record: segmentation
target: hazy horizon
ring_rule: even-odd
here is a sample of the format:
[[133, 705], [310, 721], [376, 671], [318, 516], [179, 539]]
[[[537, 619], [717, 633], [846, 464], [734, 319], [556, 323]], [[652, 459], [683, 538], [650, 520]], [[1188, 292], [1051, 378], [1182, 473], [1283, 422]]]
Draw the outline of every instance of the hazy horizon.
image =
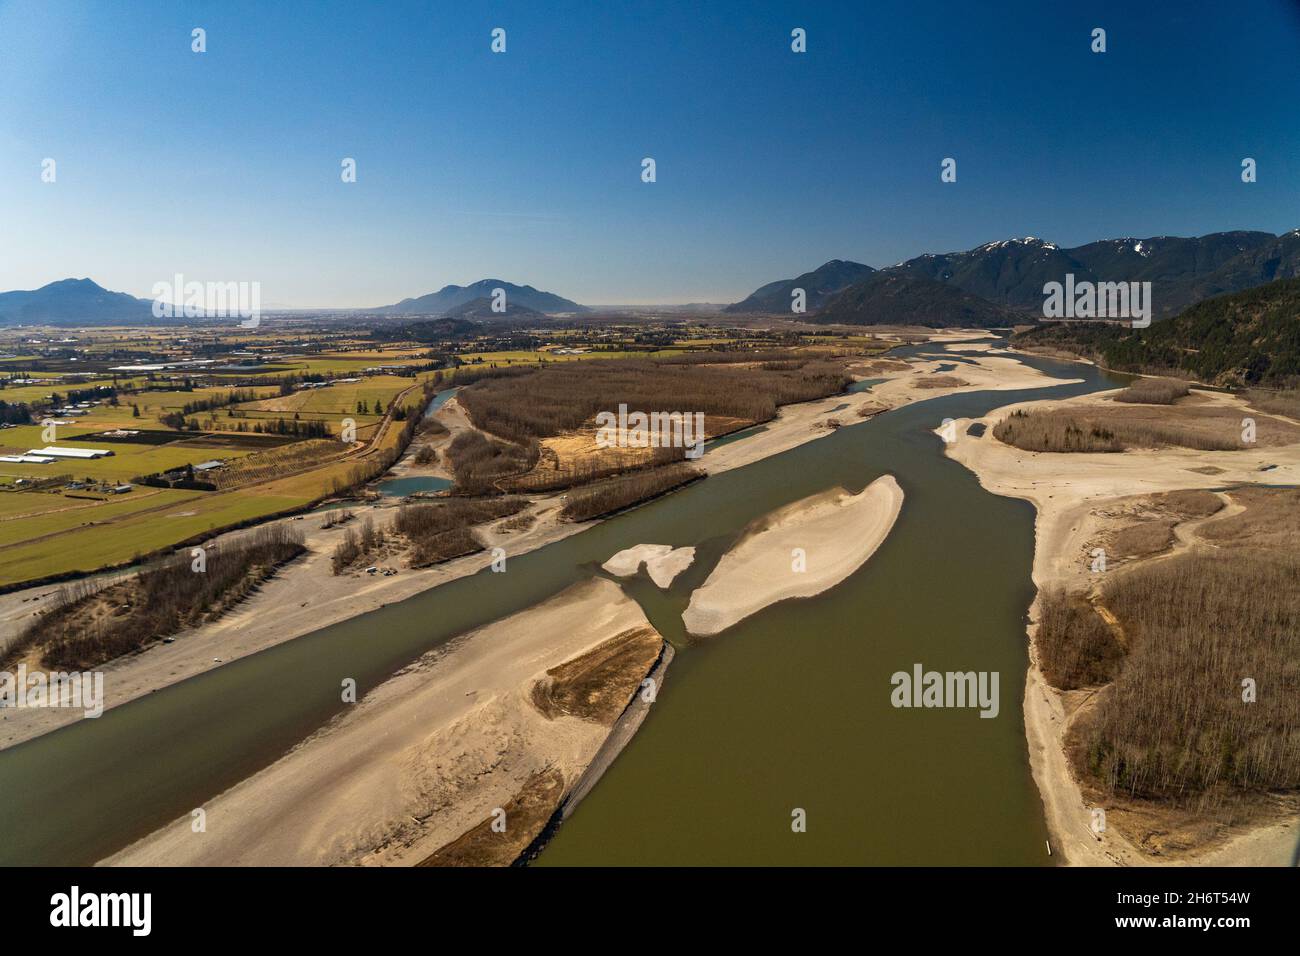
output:
[[[549, 291], [583, 304], [662, 305], [736, 302], [761, 285], [842, 258], [882, 267], [923, 253], [965, 250], [993, 240], [1034, 235], [1067, 248], [1105, 237], [1202, 234], [1240, 229], [1286, 232], [1300, 225], [1300, 198], [1288, 186], [1300, 172], [1300, 130], [1278, 116], [1299, 95], [1300, 11], [1284, 0], [1254, 4], [1249, 16], [1202, 1], [1163, 11], [1129, 10], [1117, 3], [1072, 12], [1021, 1], [998, 11], [923, 9], [897, 2], [868, 10], [837, 2], [809, 10], [771, 4], [667, 5], [635, 14], [580, 5], [493, 4], [443, 11], [412, 3], [375, 8], [320, 2], [309, 13], [248, 3], [60, 6], [9, 0], [0, 14], [0, 199], [10, 238], [0, 264], [0, 289], [32, 289], [72, 275], [148, 299], [154, 283], [178, 273], [199, 281], [258, 281], [268, 309], [363, 309], [490, 277]], [[957, 182], [940, 183], [940, 162], [957, 159]], [[1104, 55], [1089, 50], [1093, 27], [1108, 31]], [[807, 30], [807, 53], [791, 52], [790, 31]], [[1240, 181], [1245, 156], [1258, 162], [1258, 182]], [[491, 30], [506, 29], [506, 53], [491, 52]], [[340, 180], [343, 159], [356, 159], [356, 183]], [[190, 50], [195, 27], [206, 29], [206, 53]], [[641, 161], [656, 160], [656, 182], [641, 182]], [[56, 161], [56, 181], [41, 181], [46, 158]]]

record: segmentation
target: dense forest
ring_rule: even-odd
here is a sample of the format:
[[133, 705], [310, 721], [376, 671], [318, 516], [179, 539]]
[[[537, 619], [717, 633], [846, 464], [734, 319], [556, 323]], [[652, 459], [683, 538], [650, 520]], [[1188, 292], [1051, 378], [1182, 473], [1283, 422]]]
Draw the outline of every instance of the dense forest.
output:
[[1205, 383], [1229, 387], [1256, 386], [1287, 389], [1300, 385], [1300, 279], [1289, 279], [1200, 302], [1174, 317], [1141, 330], [1109, 323], [1062, 322], [1044, 325], [1015, 336], [1015, 345], [1056, 348], [1079, 354], [1116, 371], [1188, 375]]

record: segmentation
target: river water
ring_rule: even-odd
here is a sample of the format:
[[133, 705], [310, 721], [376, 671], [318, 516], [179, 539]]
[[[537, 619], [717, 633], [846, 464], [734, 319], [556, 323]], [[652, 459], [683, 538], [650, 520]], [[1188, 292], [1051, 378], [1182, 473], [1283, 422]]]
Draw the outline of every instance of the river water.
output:
[[[543, 853], [540, 864], [1047, 864], [1041, 805], [1029, 773], [1021, 709], [1026, 656], [1025, 615], [1032, 596], [1033, 511], [1029, 504], [983, 492], [972, 473], [946, 458], [934, 430], [944, 419], [974, 416], [1015, 401], [1086, 393], [1118, 382], [1092, 367], [1028, 358], [1027, 364], [1084, 383], [1022, 392], [982, 392], [930, 400], [889, 412], [774, 457], [713, 477], [530, 554], [508, 558], [506, 573], [479, 573], [235, 662], [0, 753], [0, 864], [83, 864], [95, 861], [177, 817], [266, 765], [341, 710], [340, 683], [351, 676], [363, 693], [430, 648], [466, 630], [530, 606], [590, 575], [615, 551], [640, 543], [698, 546], [697, 562], [664, 593], [641, 577], [626, 586], [678, 651], [657, 701], [636, 737]], [[778, 604], [707, 640], [690, 640], [679, 623], [687, 598], [749, 521], [775, 508], [839, 484], [855, 492], [886, 471], [896, 476], [906, 496], [895, 530], [871, 560], [844, 583], [816, 598]], [[919, 662], [930, 671], [998, 671], [1000, 713], [982, 720], [974, 709], [893, 709], [890, 676]], [[806, 814], [806, 833], [791, 832], [793, 811]]]

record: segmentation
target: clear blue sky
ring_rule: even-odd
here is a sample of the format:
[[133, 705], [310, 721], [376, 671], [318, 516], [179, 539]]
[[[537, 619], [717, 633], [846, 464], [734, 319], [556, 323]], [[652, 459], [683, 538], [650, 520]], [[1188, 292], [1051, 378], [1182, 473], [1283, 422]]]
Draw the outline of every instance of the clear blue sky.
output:
[[[886, 265], [922, 252], [964, 249], [999, 237], [1037, 235], [1067, 246], [1110, 236], [1187, 235], [1242, 227], [1280, 232], [1300, 225], [1300, 9], [1294, 0], [1115, 2], [604, 3], [186, 2], [0, 0], [0, 289], [29, 288], [72, 275], [147, 297], [153, 283], [181, 271], [187, 279], [260, 281], [267, 305], [372, 306], [489, 276], [533, 285], [588, 303], [727, 301], [835, 257]], [[957, 158], [958, 183], [939, 182], [940, 160]], [[1259, 182], [1241, 184], [1240, 160], [1258, 160]], [[1108, 30], [1108, 53], [1090, 53], [1090, 30]], [[358, 183], [340, 182], [341, 158], [357, 159]], [[191, 53], [190, 30], [207, 29], [208, 53]], [[807, 29], [808, 53], [790, 52], [792, 28]], [[491, 54], [489, 32], [507, 29], [507, 53]], [[658, 182], [640, 182], [642, 157], [656, 158]], [[57, 160], [57, 183], [39, 181], [43, 158]]]

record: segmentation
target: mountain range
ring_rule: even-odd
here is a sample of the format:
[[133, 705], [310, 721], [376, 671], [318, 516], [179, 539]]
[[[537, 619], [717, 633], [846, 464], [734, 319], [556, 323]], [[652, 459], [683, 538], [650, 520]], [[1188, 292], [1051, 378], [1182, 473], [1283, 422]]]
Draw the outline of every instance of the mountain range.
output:
[[498, 279], [483, 279], [466, 286], [448, 285], [435, 292], [368, 311], [380, 314], [401, 314], [450, 315], [457, 307], [468, 306], [480, 300], [491, 300], [496, 288], [504, 289], [507, 315], [515, 306], [538, 313], [576, 313], [589, 311], [582, 305], [552, 293], [538, 290], [528, 285], [521, 286]]
[[[816, 286], [816, 296], [809, 290], [808, 309], [822, 309], [811, 320], [860, 324], [928, 324], [943, 300], [929, 282], [937, 282], [983, 300], [991, 309], [982, 309], [966, 298], [960, 306], [981, 322], [971, 324], [1022, 322], [1041, 314], [1045, 282], [1063, 281], [1068, 273], [1078, 282], [1151, 281], [1155, 318], [1168, 317], [1203, 299], [1265, 284], [1276, 279], [1300, 276], [1300, 229], [1278, 236], [1268, 232], [1234, 231], [1187, 238], [1167, 236], [1102, 240], [1067, 249], [1034, 237], [994, 241], [964, 252], [922, 255], [880, 270], [836, 260], [800, 277], [766, 284], [726, 311], [790, 313], [790, 291], [808, 281]], [[910, 284], [882, 283], [881, 275], [929, 280]], [[868, 271], [854, 276], [845, 265]]]
[[152, 300], [142, 299], [123, 293], [106, 290], [88, 278], [76, 279], [70, 278], [50, 283], [36, 290], [19, 290], [0, 293], [0, 325], [33, 324], [110, 324], [116, 322], [153, 322]]
[[[762, 313], [790, 316], [793, 289], [804, 289], [807, 320], [826, 323], [1000, 326], [1024, 324], [1043, 314], [1044, 285], [1072, 274], [1077, 282], [1151, 282], [1154, 318], [1166, 318], [1201, 300], [1300, 276], [1300, 232], [1299, 228], [1279, 236], [1259, 231], [1231, 231], [1200, 236], [1106, 239], [1067, 249], [1034, 237], [996, 241], [962, 252], [923, 255], [880, 269], [839, 258], [794, 278], [771, 281], [724, 310], [731, 314]], [[153, 322], [152, 301], [104, 289], [89, 278], [58, 280], [38, 289], [0, 293], [0, 326], [20, 324], [85, 325]], [[466, 286], [448, 285], [438, 291], [358, 313], [401, 316], [449, 316], [490, 321], [496, 318], [533, 319], [545, 314], [589, 312], [587, 308], [553, 293], [494, 279], [484, 279]], [[494, 289], [506, 290], [505, 316], [490, 310]]]

